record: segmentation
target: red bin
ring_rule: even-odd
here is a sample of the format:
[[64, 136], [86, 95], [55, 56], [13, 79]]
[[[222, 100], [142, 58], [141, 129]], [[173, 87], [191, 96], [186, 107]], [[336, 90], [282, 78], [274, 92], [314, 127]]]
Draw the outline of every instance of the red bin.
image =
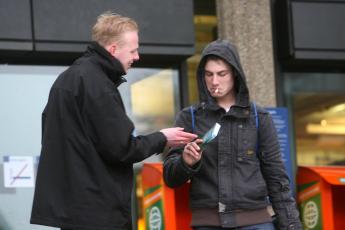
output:
[[297, 199], [300, 210], [301, 218], [305, 229], [315, 230], [313, 229], [336, 230], [345, 229], [345, 167], [335, 166], [320, 166], [310, 167], [302, 166], [298, 168], [297, 178], [298, 190]]
[[163, 168], [162, 163], [144, 163], [142, 171], [143, 202], [143, 211], [145, 223], [145, 230], [189, 230], [190, 228], [191, 215], [188, 202], [189, 202], [189, 184], [187, 183], [179, 188], [173, 189], [166, 186], [163, 180]]

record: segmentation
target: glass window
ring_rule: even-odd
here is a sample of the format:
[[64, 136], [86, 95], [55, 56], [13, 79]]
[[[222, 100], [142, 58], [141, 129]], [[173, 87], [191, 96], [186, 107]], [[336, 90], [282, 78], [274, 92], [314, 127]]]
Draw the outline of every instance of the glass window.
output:
[[[126, 76], [127, 83], [120, 85], [119, 89], [125, 105], [127, 113], [135, 124], [135, 135], [144, 135], [173, 125], [175, 118], [175, 114], [179, 111], [180, 107], [178, 79], [178, 70], [172, 69], [134, 68], [130, 70]], [[153, 155], [153, 156], [145, 160], [145, 162], [152, 161], [161, 161], [161, 155]], [[135, 166], [143, 164], [141, 162], [135, 165]]]
[[[50, 88], [57, 76], [67, 68], [66, 66], [62, 67], [46, 66], [16, 66], [0, 65], [0, 108], [1, 108], [0, 119], [1, 124], [0, 133], [0, 229], [23, 230], [33, 230], [54, 229], [52, 228], [29, 224], [34, 187], [22, 188], [8, 188], [4, 186], [3, 156], [31, 156], [35, 159], [39, 156], [41, 148], [41, 114], [47, 101]], [[121, 85], [120, 89], [127, 112], [133, 121], [136, 127], [136, 134], [146, 134], [173, 125], [175, 114], [180, 108], [178, 73], [179, 72], [175, 69], [132, 68], [126, 76], [128, 82]], [[162, 161], [159, 154], [147, 160], [150, 161]], [[136, 166], [140, 167], [141, 163]]]
[[[127, 83], [122, 84], [119, 88], [121, 94], [126, 108], [127, 113], [135, 124], [135, 132], [137, 135], [146, 134], [168, 127], [172, 126], [174, 122], [176, 113], [180, 110], [180, 97], [178, 77], [178, 71], [175, 69], [163, 69], [141, 68], [136, 68], [134, 69], [130, 69], [126, 77]], [[135, 188], [133, 195], [132, 210], [133, 208], [133, 225], [142, 230], [144, 225], [142, 204], [143, 196], [141, 174], [141, 170], [143, 162], [157, 162], [162, 161], [162, 154], [159, 155], [154, 155], [141, 162], [137, 163], [134, 165], [136, 180], [134, 184]]]
[[286, 82], [285, 89], [288, 94], [288, 102], [292, 112], [293, 120], [293, 128], [295, 135], [296, 156], [298, 165], [345, 165], [345, 74], [331, 73], [290, 73], [285, 76]]
[[[197, 83], [196, 76], [196, 72], [198, 64], [200, 60], [202, 51], [207, 44], [217, 38], [217, 18], [214, 11], [210, 11], [207, 15], [199, 13], [205, 13], [203, 9], [196, 10], [198, 14], [194, 16], [195, 38], [195, 43], [196, 53], [191, 57], [187, 59], [188, 73], [188, 86], [189, 100], [190, 104], [196, 103], [199, 99]], [[196, 1], [195, 3], [197, 8], [199, 7], [209, 9], [215, 8], [215, 1], [209, 1], [206, 2], [202, 1]]]
[[0, 106], [1, 110], [0, 117], [0, 178], [0, 229], [23, 230], [35, 230], [52, 229], [54, 228], [43, 227], [29, 224], [33, 194], [33, 187], [19, 188], [9, 188], [4, 186], [4, 171], [3, 162], [4, 156], [30, 156], [34, 158], [40, 155], [41, 141], [41, 114], [47, 101], [50, 88], [58, 75], [60, 73], [66, 69], [66, 67], [28, 66], [16, 66], [0, 65]]
[[120, 85], [119, 89], [125, 105], [127, 114], [129, 115], [136, 126], [136, 130], [137, 134], [146, 134], [173, 125], [175, 114], [180, 109], [179, 98], [178, 75], [178, 71], [173, 69], [134, 68], [130, 70], [126, 76], [127, 83]]

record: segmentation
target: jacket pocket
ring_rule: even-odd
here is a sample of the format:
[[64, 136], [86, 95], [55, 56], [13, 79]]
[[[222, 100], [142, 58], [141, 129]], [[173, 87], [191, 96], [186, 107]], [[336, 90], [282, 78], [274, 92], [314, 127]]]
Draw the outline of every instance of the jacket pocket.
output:
[[240, 204], [243, 203], [243, 205], [248, 207], [251, 205], [257, 204], [257, 202], [261, 202], [265, 200], [268, 194], [267, 190], [267, 186], [265, 181], [261, 173], [259, 165], [250, 160], [246, 160], [241, 162], [236, 162], [238, 163], [234, 177], [237, 179], [234, 182], [234, 198], [235, 202]]
[[237, 153], [238, 161], [244, 160], [246, 159], [253, 160], [257, 161], [257, 150], [258, 152], [257, 137], [258, 135], [257, 130], [255, 127], [251, 128], [252, 127], [245, 127], [241, 124], [239, 125], [238, 126], [238, 144], [237, 142], [238, 149]]

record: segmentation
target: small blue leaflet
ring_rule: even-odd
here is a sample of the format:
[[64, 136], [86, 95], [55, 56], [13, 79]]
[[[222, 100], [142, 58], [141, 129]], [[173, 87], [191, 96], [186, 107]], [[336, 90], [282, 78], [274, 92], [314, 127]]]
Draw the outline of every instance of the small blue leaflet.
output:
[[210, 142], [217, 136], [219, 131], [221, 127], [222, 126], [218, 123], [214, 123], [216, 124], [212, 126], [212, 128], [207, 131], [202, 138], [203, 142], [201, 145], [202, 148], [205, 148], [206, 144]]

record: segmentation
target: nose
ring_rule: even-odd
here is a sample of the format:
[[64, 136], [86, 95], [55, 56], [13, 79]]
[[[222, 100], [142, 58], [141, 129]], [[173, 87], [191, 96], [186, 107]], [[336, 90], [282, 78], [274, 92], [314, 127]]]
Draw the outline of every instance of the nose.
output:
[[134, 57], [134, 61], [138, 61], [140, 58], [139, 53], [137, 51]]
[[214, 85], [218, 85], [219, 83], [219, 81], [217, 76], [213, 76], [212, 81], [213, 86]]

